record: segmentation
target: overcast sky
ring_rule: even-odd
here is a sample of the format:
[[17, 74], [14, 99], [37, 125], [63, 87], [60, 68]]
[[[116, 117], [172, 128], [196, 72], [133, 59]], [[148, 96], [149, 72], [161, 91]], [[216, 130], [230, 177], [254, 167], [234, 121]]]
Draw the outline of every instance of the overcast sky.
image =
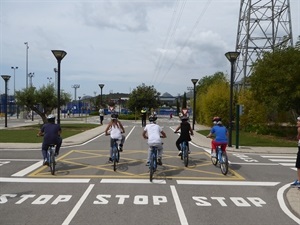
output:
[[[100, 94], [99, 82], [105, 84], [102, 94], [115, 93], [129, 93], [135, 88], [143, 83], [154, 86], [162, 94], [167, 92], [175, 96], [185, 93], [188, 87], [193, 87], [191, 79], [211, 75], [219, 71], [226, 73], [230, 72], [230, 64], [224, 55], [228, 51], [234, 51], [239, 17], [240, 0], [164, 0], [115, 0], [109, 1], [97, 0], [1, 0], [0, 6], [1, 18], [1, 43], [0, 56], [1, 74], [8, 74], [12, 76], [9, 85], [9, 93], [13, 94], [14, 84], [17, 91], [26, 87], [26, 46], [23, 42], [28, 42], [28, 72], [34, 73], [33, 86], [40, 87], [50, 82], [54, 82], [55, 76], [53, 69], [57, 66], [57, 62], [50, 50], [55, 49], [65, 50], [67, 54], [61, 63], [61, 88], [71, 94], [73, 99], [75, 89], [71, 86], [78, 83], [77, 97], [87, 95], [94, 96]], [[300, 0], [290, 0], [294, 41], [300, 33]], [[17, 66], [15, 83], [13, 76], [14, 72], [10, 66]], [[1, 78], [0, 93], [4, 93], [4, 83]]]

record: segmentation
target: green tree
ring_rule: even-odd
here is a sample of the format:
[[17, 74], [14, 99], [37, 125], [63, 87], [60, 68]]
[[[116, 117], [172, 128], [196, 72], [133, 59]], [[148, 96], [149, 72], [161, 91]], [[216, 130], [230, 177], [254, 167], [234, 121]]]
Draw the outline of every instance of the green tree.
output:
[[276, 50], [273, 52], [267, 52], [263, 54], [263, 58], [257, 61], [253, 66], [253, 72], [250, 78], [251, 89], [253, 93], [253, 97], [259, 102], [263, 102], [267, 106], [272, 109], [273, 112], [277, 112], [282, 110], [291, 111], [298, 114], [300, 113], [300, 104], [299, 106], [300, 98], [300, 51], [291, 47], [280, 50]]
[[[215, 98], [207, 99], [207, 93], [211, 86], [215, 84], [222, 84], [227, 83], [229, 86], [229, 83], [226, 78], [225, 74], [222, 72], [216, 72], [215, 74], [208, 76], [203, 77], [203, 78], [198, 81], [198, 85], [196, 87], [196, 121], [201, 124], [211, 124], [211, 118], [212, 114], [208, 111], [210, 110], [205, 109], [205, 105], [209, 102], [215, 101]], [[228, 92], [229, 95], [229, 90], [227, 91], [223, 93], [218, 92], [221, 98], [225, 93], [225, 96], [227, 96], [227, 92]], [[225, 102], [229, 102], [229, 96], [228, 99], [225, 100]], [[218, 98], [218, 95], [214, 97]], [[227, 118], [230, 115], [228, 114]]]
[[[20, 106], [25, 106], [26, 108], [31, 110], [38, 114], [42, 119], [44, 124], [45, 123], [47, 122], [47, 115], [51, 114], [54, 109], [57, 108], [57, 96], [55, 92], [55, 89], [53, 85], [48, 85], [46, 86], [42, 86], [39, 90], [34, 87], [30, 87], [26, 89], [24, 89], [20, 91], [16, 91], [16, 96], [17, 104]], [[71, 95], [62, 91], [61, 92], [60, 100], [60, 104], [61, 106], [71, 101]]]
[[196, 87], [197, 94], [204, 94], [208, 91], [207, 90], [212, 84], [222, 82], [220, 83], [227, 82], [228, 82], [226, 77], [224, 73], [222, 72], [216, 72], [215, 74], [208, 76], [203, 77], [203, 78], [198, 81], [198, 85]]
[[144, 107], [148, 108], [149, 110], [158, 108], [159, 104], [159, 99], [160, 93], [153, 87], [155, 86], [146, 86], [143, 82], [143, 84], [138, 86], [131, 92], [129, 96], [129, 100], [127, 102], [127, 107], [132, 111], [133, 111], [137, 110], [138, 112]]
[[262, 103], [257, 101], [253, 98], [253, 94], [252, 91], [248, 90], [243, 90], [245, 91], [240, 92], [238, 98], [238, 100], [239, 104], [244, 106], [243, 115], [240, 116], [240, 128], [244, 129], [245, 130], [250, 130], [256, 132], [258, 132], [259, 127], [263, 127], [266, 125], [266, 121], [268, 121], [267, 114], [268, 116], [268, 111], [266, 106]]
[[218, 81], [220, 82], [215, 82], [208, 86], [206, 92], [206, 94], [202, 96], [201, 103], [201, 110], [203, 114], [203, 119], [202, 119], [204, 124], [211, 125], [212, 123], [212, 118], [216, 116], [218, 116], [222, 118], [223, 123], [227, 126], [229, 123], [229, 94], [230, 94], [228, 82], [224, 81]]

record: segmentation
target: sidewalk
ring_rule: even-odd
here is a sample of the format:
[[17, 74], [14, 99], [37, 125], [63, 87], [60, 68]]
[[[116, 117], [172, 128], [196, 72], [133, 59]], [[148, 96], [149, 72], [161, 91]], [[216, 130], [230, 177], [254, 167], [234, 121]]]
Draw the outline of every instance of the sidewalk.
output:
[[[297, 148], [281, 147], [258, 147], [240, 146], [238, 150], [234, 147], [227, 147], [227, 151], [231, 152], [248, 153], [283, 154], [297, 154]], [[104, 132], [106, 126], [100, 126], [95, 128], [73, 136], [64, 139], [63, 142], [62, 147], [71, 146], [81, 144], [91, 139]], [[300, 191], [296, 188], [288, 188], [285, 194], [285, 200], [288, 204], [294, 213], [300, 218]], [[38, 149], [41, 147], [41, 143], [1, 143], [0, 149]], [[192, 138], [192, 142], [199, 146], [206, 148], [211, 148], [211, 139], [208, 138], [196, 132]], [[15, 125], [15, 127], [25, 126], [26, 125], [40, 123], [37, 119], [36, 121], [28, 121], [20, 123]], [[195, 125], [195, 130], [209, 130], [210, 128], [205, 126], [199, 125]], [[295, 172], [294, 172], [296, 177], [296, 170]], [[64, 123], [63, 119], [61, 122]]]

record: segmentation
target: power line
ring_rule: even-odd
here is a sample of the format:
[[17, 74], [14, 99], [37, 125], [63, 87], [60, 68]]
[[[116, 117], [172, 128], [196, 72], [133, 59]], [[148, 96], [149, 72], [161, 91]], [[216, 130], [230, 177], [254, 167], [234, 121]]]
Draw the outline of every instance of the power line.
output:
[[[167, 49], [169, 45], [170, 41], [174, 35], [178, 26], [180, 20], [185, 6], [187, 0], [185, 0], [181, 6], [180, 11], [177, 17], [178, 18], [174, 18], [176, 17], [177, 10], [179, 6], [180, 0], [177, 0], [175, 6], [171, 20], [171, 22], [168, 29], [167, 35], [162, 48], [163, 50], [163, 51], [159, 56], [159, 58], [156, 64], [155, 70], [154, 71], [153, 82], [154, 84], [161, 70], [164, 59], [165, 48], [166, 49]], [[175, 20], [175, 25], [174, 23]]]
[[213, 0], [207, 0], [207, 1], [197, 20], [188, 36], [187, 37], [184, 43], [180, 49], [176, 56], [167, 70], [162, 77], [160, 81], [156, 87], [158, 87], [163, 81], [174, 65], [176, 61], [177, 60], [179, 55], [182, 51], [186, 45], [193, 33], [196, 28], [200, 22], [206, 11], [212, 1]]

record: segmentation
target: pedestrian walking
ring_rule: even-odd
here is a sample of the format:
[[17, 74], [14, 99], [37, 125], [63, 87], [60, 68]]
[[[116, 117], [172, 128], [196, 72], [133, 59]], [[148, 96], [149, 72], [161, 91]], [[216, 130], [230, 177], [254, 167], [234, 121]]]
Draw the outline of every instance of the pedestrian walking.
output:
[[100, 124], [103, 125], [104, 115], [104, 111], [101, 107], [99, 110], [100, 122]]
[[297, 118], [297, 133], [298, 147], [298, 151], [296, 161], [295, 167], [297, 168], [297, 178], [291, 185], [295, 187], [298, 187], [299, 191], [300, 189], [300, 116], [298, 117]]
[[146, 108], [143, 108], [141, 111], [142, 123], [142, 127], [145, 127], [146, 125], [146, 115], [147, 111]]

